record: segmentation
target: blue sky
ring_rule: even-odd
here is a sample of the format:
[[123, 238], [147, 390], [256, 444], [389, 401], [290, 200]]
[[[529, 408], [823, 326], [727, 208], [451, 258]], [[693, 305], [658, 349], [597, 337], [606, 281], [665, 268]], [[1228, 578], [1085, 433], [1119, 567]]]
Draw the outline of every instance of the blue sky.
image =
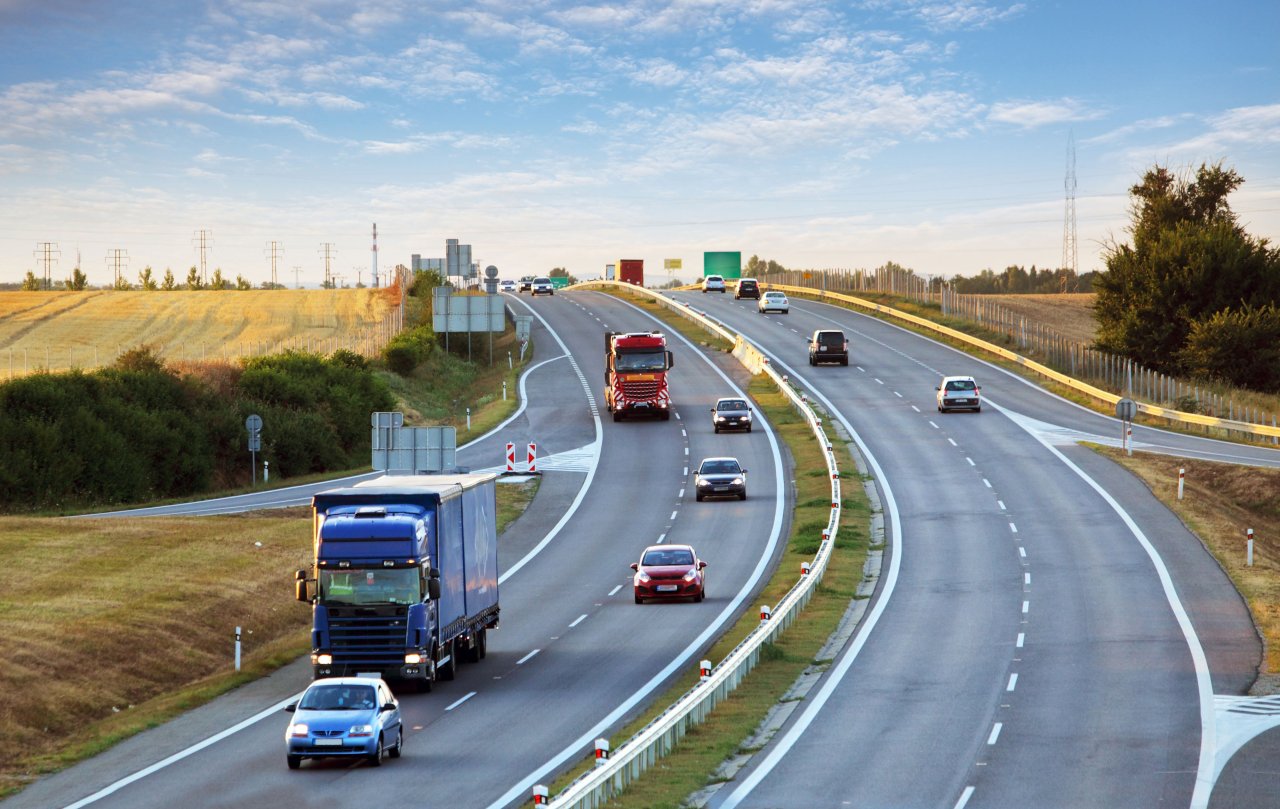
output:
[[1126, 236], [1128, 187], [1156, 162], [1180, 168], [1222, 160], [1246, 177], [1232, 204], [1253, 235], [1280, 239], [1280, 2], [891, 0], [831, 3], [808, 0], [642, 0], [605, 4], [579, 2], [256, 0], [202, 3], [125, 0], [0, 0], [0, 281], [17, 281], [36, 265], [36, 243], [55, 242], [61, 252], [53, 277], [68, 277], [77, 255], [92, 284], [109, 283], [108, 250], [126, 249], [130, 277], [146, 265], [182, 276], [196, 261], [195, 232], [212, 232], [209, 266], [259, 282], [269, 278], [268, 242], [283, 244], [279, 280], [315, 285], [323, 278], [322, 242], [335, 245], [334, 271], [370, 282], [370, 224], [378, 222], [381, 266], [442, 254], [446, 237], [471, 243], [476, 260], [512, 277], [560, 266], [588, 278], [618, 258], [644, 258], [652, 278], [666, 258], [683, 258], [686, 277], [700, 272], [703, 250], [739, 250], [794, 267], [873, 268], [891, 260], [931, 275], [971, 274], [1012, 264], [1052, 268], [1061, 264], [1067, 136], [1076, 139], [1079, 269], [1100, 269], [1103, 244]]

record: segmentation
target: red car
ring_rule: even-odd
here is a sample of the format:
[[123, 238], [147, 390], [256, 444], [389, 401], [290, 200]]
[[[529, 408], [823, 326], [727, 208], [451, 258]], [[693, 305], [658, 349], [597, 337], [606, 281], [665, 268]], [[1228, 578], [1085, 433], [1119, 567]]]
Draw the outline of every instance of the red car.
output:
[[646, 599], [662, 599], [689, 598], [699, 603], [705, 598], [705, 569], [707, 563], [698, 559], [693, 547], [688, 545], [653, 545], [644, 550], [638, 563], [633, 563], [629, 566], [636, 572], [633, 578], [635, 601], [639, 605]]

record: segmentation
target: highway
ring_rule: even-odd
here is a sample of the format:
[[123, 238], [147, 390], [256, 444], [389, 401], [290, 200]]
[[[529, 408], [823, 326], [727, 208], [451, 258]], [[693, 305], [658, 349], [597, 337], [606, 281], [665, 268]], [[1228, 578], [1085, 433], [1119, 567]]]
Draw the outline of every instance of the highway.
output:
[[[844, 652], [786, 729], [713, 799], [712, 806], [777, 807], [805, 806], [1031, 807], [1205, 805], [1212, 785], [1216, 732], [1213, 694], [1241, 694], [1251, 684], [1262, 650], [1247, 611], [1222, 571], [1189, 532], [1129, 474], [1075, 442], [1083, 437], [1118, 438], [1117, 424], [986, 363], [876, 319], [823, 304], [793, 300], [791, 314], [760, 316], [751, 302], [725, 296], [684, 293], [675, 296], [742, 332], [861, 438], [882, 469], [897, 510], [890, 532], [901, 567], [878, 624]], [[1136, 427], [1136, 446], [1274, 464], [1276, 453]], [[936, 413], [933, 387], [943, 374], [971, 374], [982, 384], [983, 413]], [[850, 366], [808, 366], [805, 339], [816, 328], [842, 328], [850, 338]]]
[[[650, 317], [609, 298], [594, 296], [586, 309], [569, 294], [512, 303], [536, 313], [534, 369], [526, 377], [529, 404], [515, 421], [459, 453], [460, 463], [476, 470], [503, 463], [505, 441], [537, 441], [548, 466], [532, 507], [500, 537], [502, 626], [490, 636], [487, 659], [461, 668], [456, 681], [438, 684], [431, 694], [400, 694], [408, 732], [404, 757], [377, 769], [343, 762], [307, 762], [299, 772], [285, 768], [283, 734], [289, 717], [279, 709], [311, 680], [309, 666], [303, 661], [38, 783], [3, 803], [4, 808], [63, 806], [81, 807], [267, 806], [319, 794], [332, 806], [362, 805], [374, 794], [419, 807], [525, 804], [531, 786], [590, 751], [592, 742], [640, 711], [673, 676], [694, 667], [715, 635], [750, 602], [746, 600], [773, 563], [785, 532], [790, 497], [776, 439], [768, 428], [748, 434], [713, 434], [708, 411], [715, 398], [740, 391], [733, 380], [689, 345], [674, 339], [672, 383], [679, 417], [666, 422], [601, 420], [594, 400], [600, 393], [604, 331], [653, 329]], [[708, 562], [708, 599], [700, 604], [633, 604], [628, 566], [646, 544], [689, 541]], [[735, 454], [749, 471], [749, 500], [695, 503], [689, 468], [706, 455]], [[746, 376], [722, 356], [719, 361], [743, 382]], [[281, 571], [281, 587], [290, 587], [290, 571]]]

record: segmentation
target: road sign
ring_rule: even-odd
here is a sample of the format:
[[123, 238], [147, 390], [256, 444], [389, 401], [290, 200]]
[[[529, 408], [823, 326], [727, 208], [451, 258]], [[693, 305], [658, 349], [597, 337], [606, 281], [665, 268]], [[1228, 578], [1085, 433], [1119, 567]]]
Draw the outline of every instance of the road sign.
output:
[[1124, 421], [1132, 421], [1136, 415], [1137, 411], [1136, 401], [1128, 398], [1121, 398], [1116, 404], [1116, 417]]
[[252, 414], [245, 420], [245, 427], [250, 433], [254, 433], [260, 431], [262, 427], [262, 420], [260, 416], [256, 414]]

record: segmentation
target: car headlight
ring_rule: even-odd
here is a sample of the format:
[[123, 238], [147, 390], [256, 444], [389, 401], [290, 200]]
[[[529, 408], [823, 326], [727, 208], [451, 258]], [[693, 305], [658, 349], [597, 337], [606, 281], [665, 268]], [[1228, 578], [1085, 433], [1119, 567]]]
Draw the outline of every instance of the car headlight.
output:
[[697, 576], [697, 571], [694, 569], [690, 569], [683, 577], [684, 582], [692, 582], [696, 580]]
[[292, 737], [301, 737], [306, 738], [309, 734], [309, 725], [302, 723], [295, 723], [290, 725], [288, 735]]
[[367, 724], [363, 724], [359, 725], [355, 725], [350, 728], [348, 735], [351, 737], [367, 737], [372, 736], [373, 732], [372, 726]]
[[423, 656], [419, 653], [405, 653], [404, 660], [405, 664], [411, 664], [415, 665], [423, 662]]
[[317, 665], [331, 665], [333, 661], [332, 655], [327, 653], [320, 653], [312, 656], [313, 663]]
[[642, 583], [646, 583], [650, 581], [651, 577], [644, 571], [639, 571], [637, 574], [637, 580]]
[[706, 486], [711, 485], [709, 481], [705, 479], [699, 478], [696, 483], [697, 486]]
[[742, 485], [744, 482], [743, 478], [738, 477], [732, 480], [732, 485]]
[[724, 421], [725, 417], [721, 415], [717, 415], [715, 418], [716, 421]]

